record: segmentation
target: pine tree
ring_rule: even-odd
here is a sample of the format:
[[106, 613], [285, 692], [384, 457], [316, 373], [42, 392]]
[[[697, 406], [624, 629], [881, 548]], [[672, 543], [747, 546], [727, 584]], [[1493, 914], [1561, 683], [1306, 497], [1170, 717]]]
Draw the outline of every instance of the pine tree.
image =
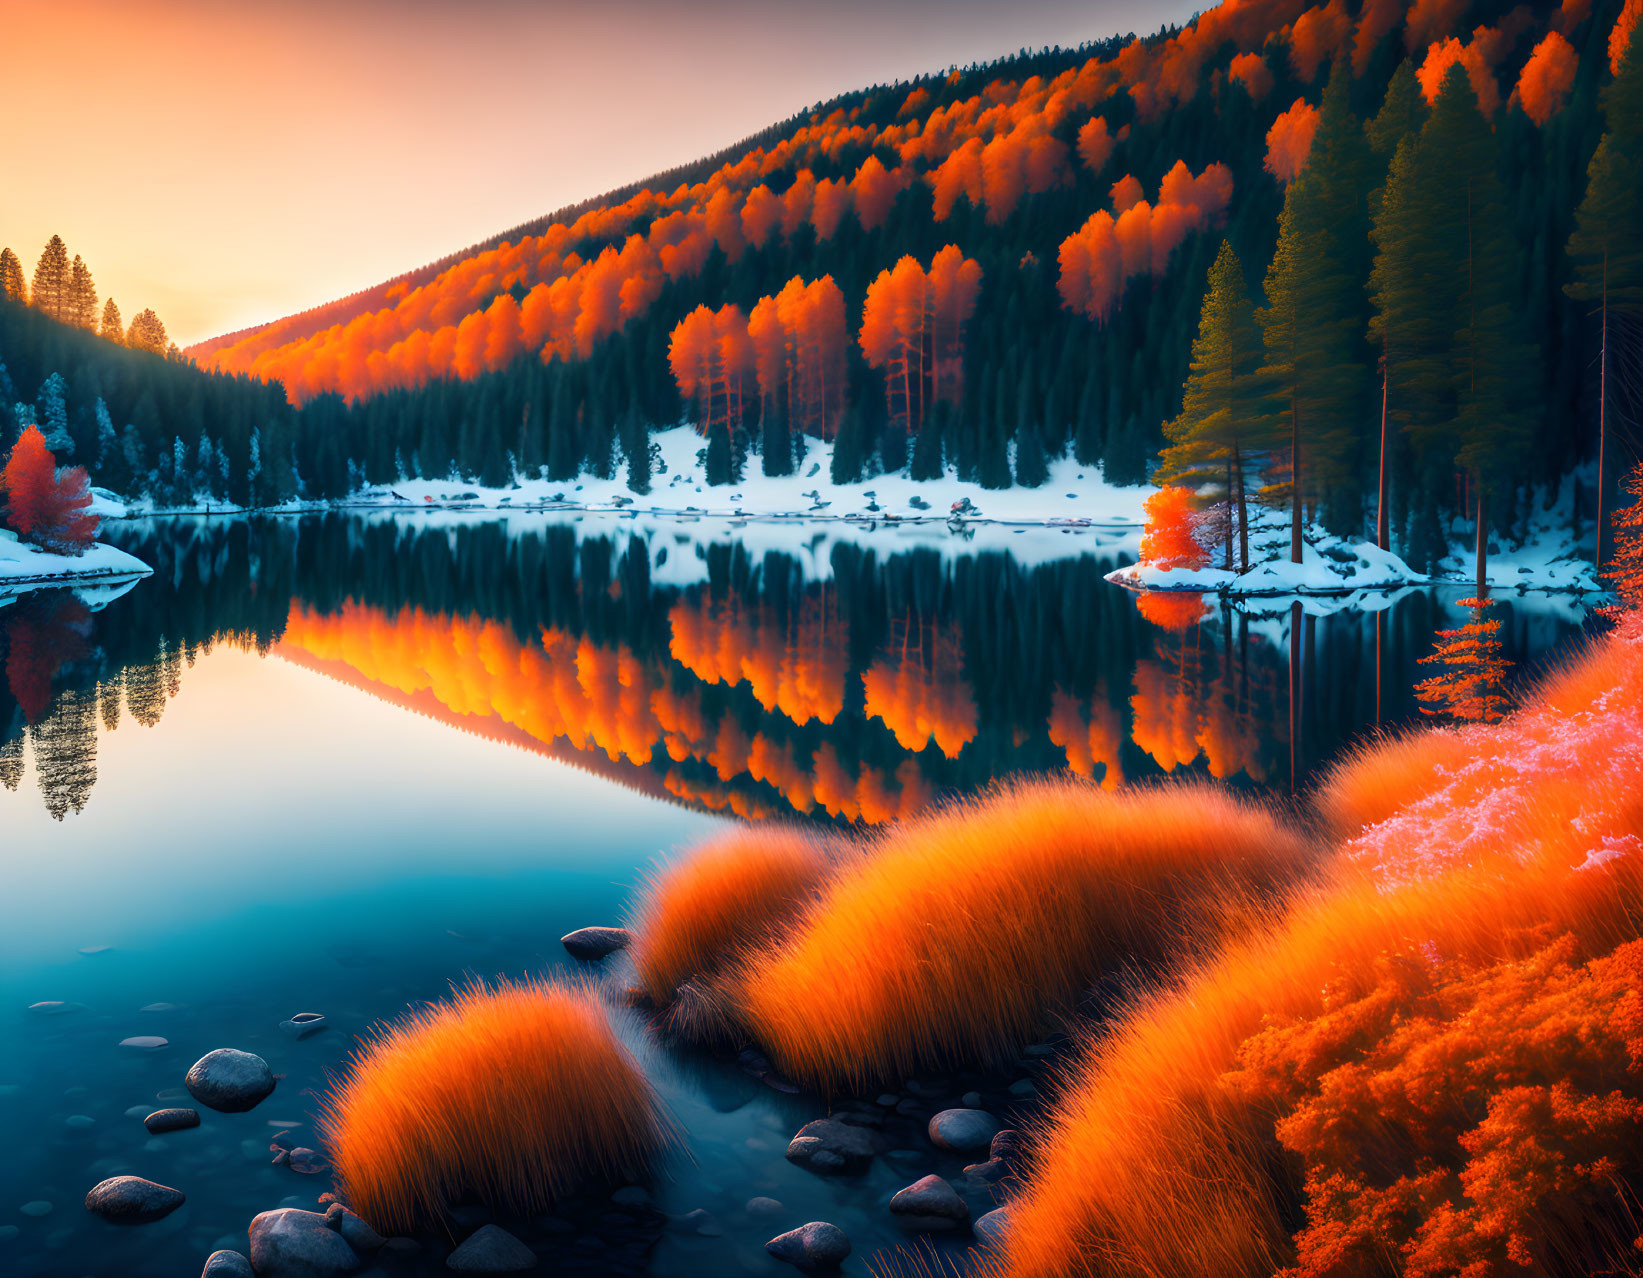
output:
[[65, 244], [59, 236], [53, 235], [42, 252], [35, 271], [31, 293], [33, 306], [58, 321], [69, 322], [71, 315], [71, 268]]
[[1224, 240], [1209, 274], [1180, 414], [1163, 428], [1168, 442], [1152, 480], [1159, 486], [1182, 484], [1192, 489], [1218, 491], [1226, 510], [1226, 568], [1233, 570], [1233, 540], [1237, 538], [1241, 571], [1249, 569], [1246, 473], [1269, 442], [1269, 426], [1263, 403], [1263, 382], [1258, 372], [1263, 348], [1241, 263], [1229, 243]]
[[26, 305], [29, 299], [27, 286], [22, 265], [17, 256], [10, 247], [0, 248], [0, 297]]
[[126, 336], [126, 344], [134, 349], [147, 351], [160, 355], [166, 355], [169, 343], [163, 323], [152, 309], [145, 309], [134, 316]]
[[111, 296], [106, 300], [102, 316], [100, 335], [106, 340], [123, 345], [125, 340], [125, 333], [121, 314], [114, 300]]
[[1498, 722], [1506, 714], [1507, 702], [1502, 685], [1509, 666], [1502, 653], [1501, 619], [1487, 615], [1495, 601], [1481, 597], [1460, 600], [1458, 605], [1471, 609], [1471, 619], [1458, 629], [1437, 631], [1435, 652], [1419, 659], [1419, 664], [1439, 666], [1441, 672], [1420, 682], [1414, 689], [1422, 714], [1464, 722]]
[[79, 255], [75, 255], [71, 266], [68, 290], [68, 309], [66, 318], [71, 323], [94, 333], [97, 329], [98, 318], [97, 305], [98, 297], [91, 274]]
[[62, 375], [54, 372], [42, 383], [35, 403], [36, 417], [44, 436], [45, 446], [58, 457], [71, 455], [76, 447], [68, 429], [67, 388]]
[[1586, 193], [1576, 213], [1576, 227], [1567, 245], [1577, 278], [1564, 289], [1573, 298], [1596, 303], [1599, 319], [1597, 537], [1595, 564], [1605, 564], [1610, 385], [1614, 319], [1643, 317], [1643, 118], [1643, 22], [1638, 23], [1613, 83], [1604, 92], [1607, 128], [1590, 163]]
[[1305, 506], [1324, 507], [1336, 532], [1356, 531], [1361, 520], [1360, 429], [1365, 402], [1364, 365], [1359, 336], [1364, 327], [1363, 290], [1368, 275], [1366, 194], [1369, 157], [1361, 128], [1348, 104], [1349, 83], [1345, 60], [1338, 60], [1326, 90], [1320, 124], [1306, 167], [1288, 189], [1280, 219], [1279, 241], [1264, 283], [1269, 306], [1257, 313], [1267, 356], [1262, 373], [1279, 397], [1278, 420], [1273, 423], [1273, 438], [1288, 437], [1290, 479], [1287, 486], [1292, 515], [1291, 560], [1300, 563]]
[[1429, 114], [1412, 61], [1406, 59], [1399, 64], [1389, 82], [1380, 112], [1364, 124], [1365, 138], [1372, 150], [1387, 164], [1405, 137], [1418, 134]]

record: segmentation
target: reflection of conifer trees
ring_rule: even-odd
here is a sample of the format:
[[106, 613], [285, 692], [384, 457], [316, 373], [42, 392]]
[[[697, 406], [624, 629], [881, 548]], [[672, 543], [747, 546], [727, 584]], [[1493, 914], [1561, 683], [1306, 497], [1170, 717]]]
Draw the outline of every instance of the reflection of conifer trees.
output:
[[97, 685], [97, 694], [102, 721], [105, 729], [112, 732], [117, 728], [120, 720], [123, 678], [122, 672], [115, 671], [110, 678], [100, 681]]
[[70, 689], [60, 696], [52, 713], [33, 726], [31, 733], [38, 784], [47, 809], [54, 819], [61, 820], [70, 812], [79, 812], [84, 808], [96, 779], [97, 721], [97, 699], [93, 693]]
[[[153, 727], [158, 723], [165, 709], [166, 696], [164, 676], [161, 658], [129, 667], [124, 672], [124, 688], [127, 710], [135, 721], [145, 727]], [[163, 654], [164, 639], [159, 643]]]
[[24, 771], [24, 742], [22, 736], [11, 736], [0, 741], [0, 782], [8, 790], [15, 790], [20, 782]]

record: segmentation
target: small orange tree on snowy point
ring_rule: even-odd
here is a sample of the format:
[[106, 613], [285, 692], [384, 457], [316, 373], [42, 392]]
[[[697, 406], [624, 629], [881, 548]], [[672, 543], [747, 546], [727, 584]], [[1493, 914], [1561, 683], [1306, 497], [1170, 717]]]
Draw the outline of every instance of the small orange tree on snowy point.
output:
[[1144, 506], [1147, 518], [1140, 545], [1140, 556], [1143, 563], [1163, 569], [1181, 568], [1198, 569], [1208, 565], [1208, 553], [1196, 538], [1201, 517], [1192, 492], [1185, 487], [1173, 485], [1160, 488], [1146, 499]]
[[79, 555], [95, 540], [99, 524], [98, 517], [89, 510], [91, 500], [86, 470], [76, 467], [59, 473], [39, 428], [30, 424], [15, 445], [0, 477], [0, 494], [4, 495], [6, 524], [23, 539], [55, 553]]

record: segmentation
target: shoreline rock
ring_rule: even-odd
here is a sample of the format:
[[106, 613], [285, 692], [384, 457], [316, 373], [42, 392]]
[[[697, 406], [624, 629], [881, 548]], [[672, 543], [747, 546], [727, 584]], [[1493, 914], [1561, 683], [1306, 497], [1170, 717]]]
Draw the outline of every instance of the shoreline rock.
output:
[[115, 1225], [140, 1225], [160, 1220], [184, 1204], [186, 1197], [181, 1191], [133, 1175], [123, 1175], [106, 1179], [93, 1187], [86, 1195], [85, 1206], [88, 1211]]

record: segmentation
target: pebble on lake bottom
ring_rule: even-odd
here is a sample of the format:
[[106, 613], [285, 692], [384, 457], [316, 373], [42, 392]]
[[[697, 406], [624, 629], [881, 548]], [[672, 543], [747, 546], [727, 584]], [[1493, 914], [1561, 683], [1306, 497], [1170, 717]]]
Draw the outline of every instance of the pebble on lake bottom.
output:
[[184, 1081], [188, 1090], [199, 1102], [222, 1112], [237, 1113], [252, 1109], [275, 1090], [275, 1079], [266, 1061], [255, 1054], [223, 1047], [206, 1054], [189, 1069]]
[[248, 1258], [238, 1251], [230, 1250], [219, 1250], [208, 1256], [200, 1278], [255, 1278], [254, 1270]]
[[48, 1215], [53, 1211], [53, 1204], [44, 1200], [33, 1200], [22, 1205], [19, 1210], [23, 1215], [36, 1218]]
[[149, 1052], [157, 1051], [169, 1046], [169, 1040], [159, 1036], [140, 1035], [126, 1038], [120, 1041], [119, 1046], [131, 1050]]
[[479, 1229], [454, 1250], [446, 1260], [446, 1266], [454, 1271], [481, 1273], [506, 1273], [527, 1271], [537, 1267], [537, 1256], [518, 1239], [494, 1224], [486, 1224]]
[[114, 1224], [131, 1225], [149, 1223], [167, 1216], [186, 1201], [184, 1193], [137, 1176], [123, 1175], [106, 1179], [95, 1186], [86, 1194], [85, 1205], [87, 1210]]
[[197, 1111], [191, 1108], [166, 1108], [147, 1114], [143, 1121], [145, 1126], [150, 1133], [157, 1134], [198, 1127], [200, 1123], [200, 1117]]
[[829, 1222], [810, 1222], [770, 1240], [766, 1245], [766, 1251], [775, 1258], [786, 1262], [806, 1273], [838, 1267], [851, 1253], [851, 1242], [842, 1230]]

